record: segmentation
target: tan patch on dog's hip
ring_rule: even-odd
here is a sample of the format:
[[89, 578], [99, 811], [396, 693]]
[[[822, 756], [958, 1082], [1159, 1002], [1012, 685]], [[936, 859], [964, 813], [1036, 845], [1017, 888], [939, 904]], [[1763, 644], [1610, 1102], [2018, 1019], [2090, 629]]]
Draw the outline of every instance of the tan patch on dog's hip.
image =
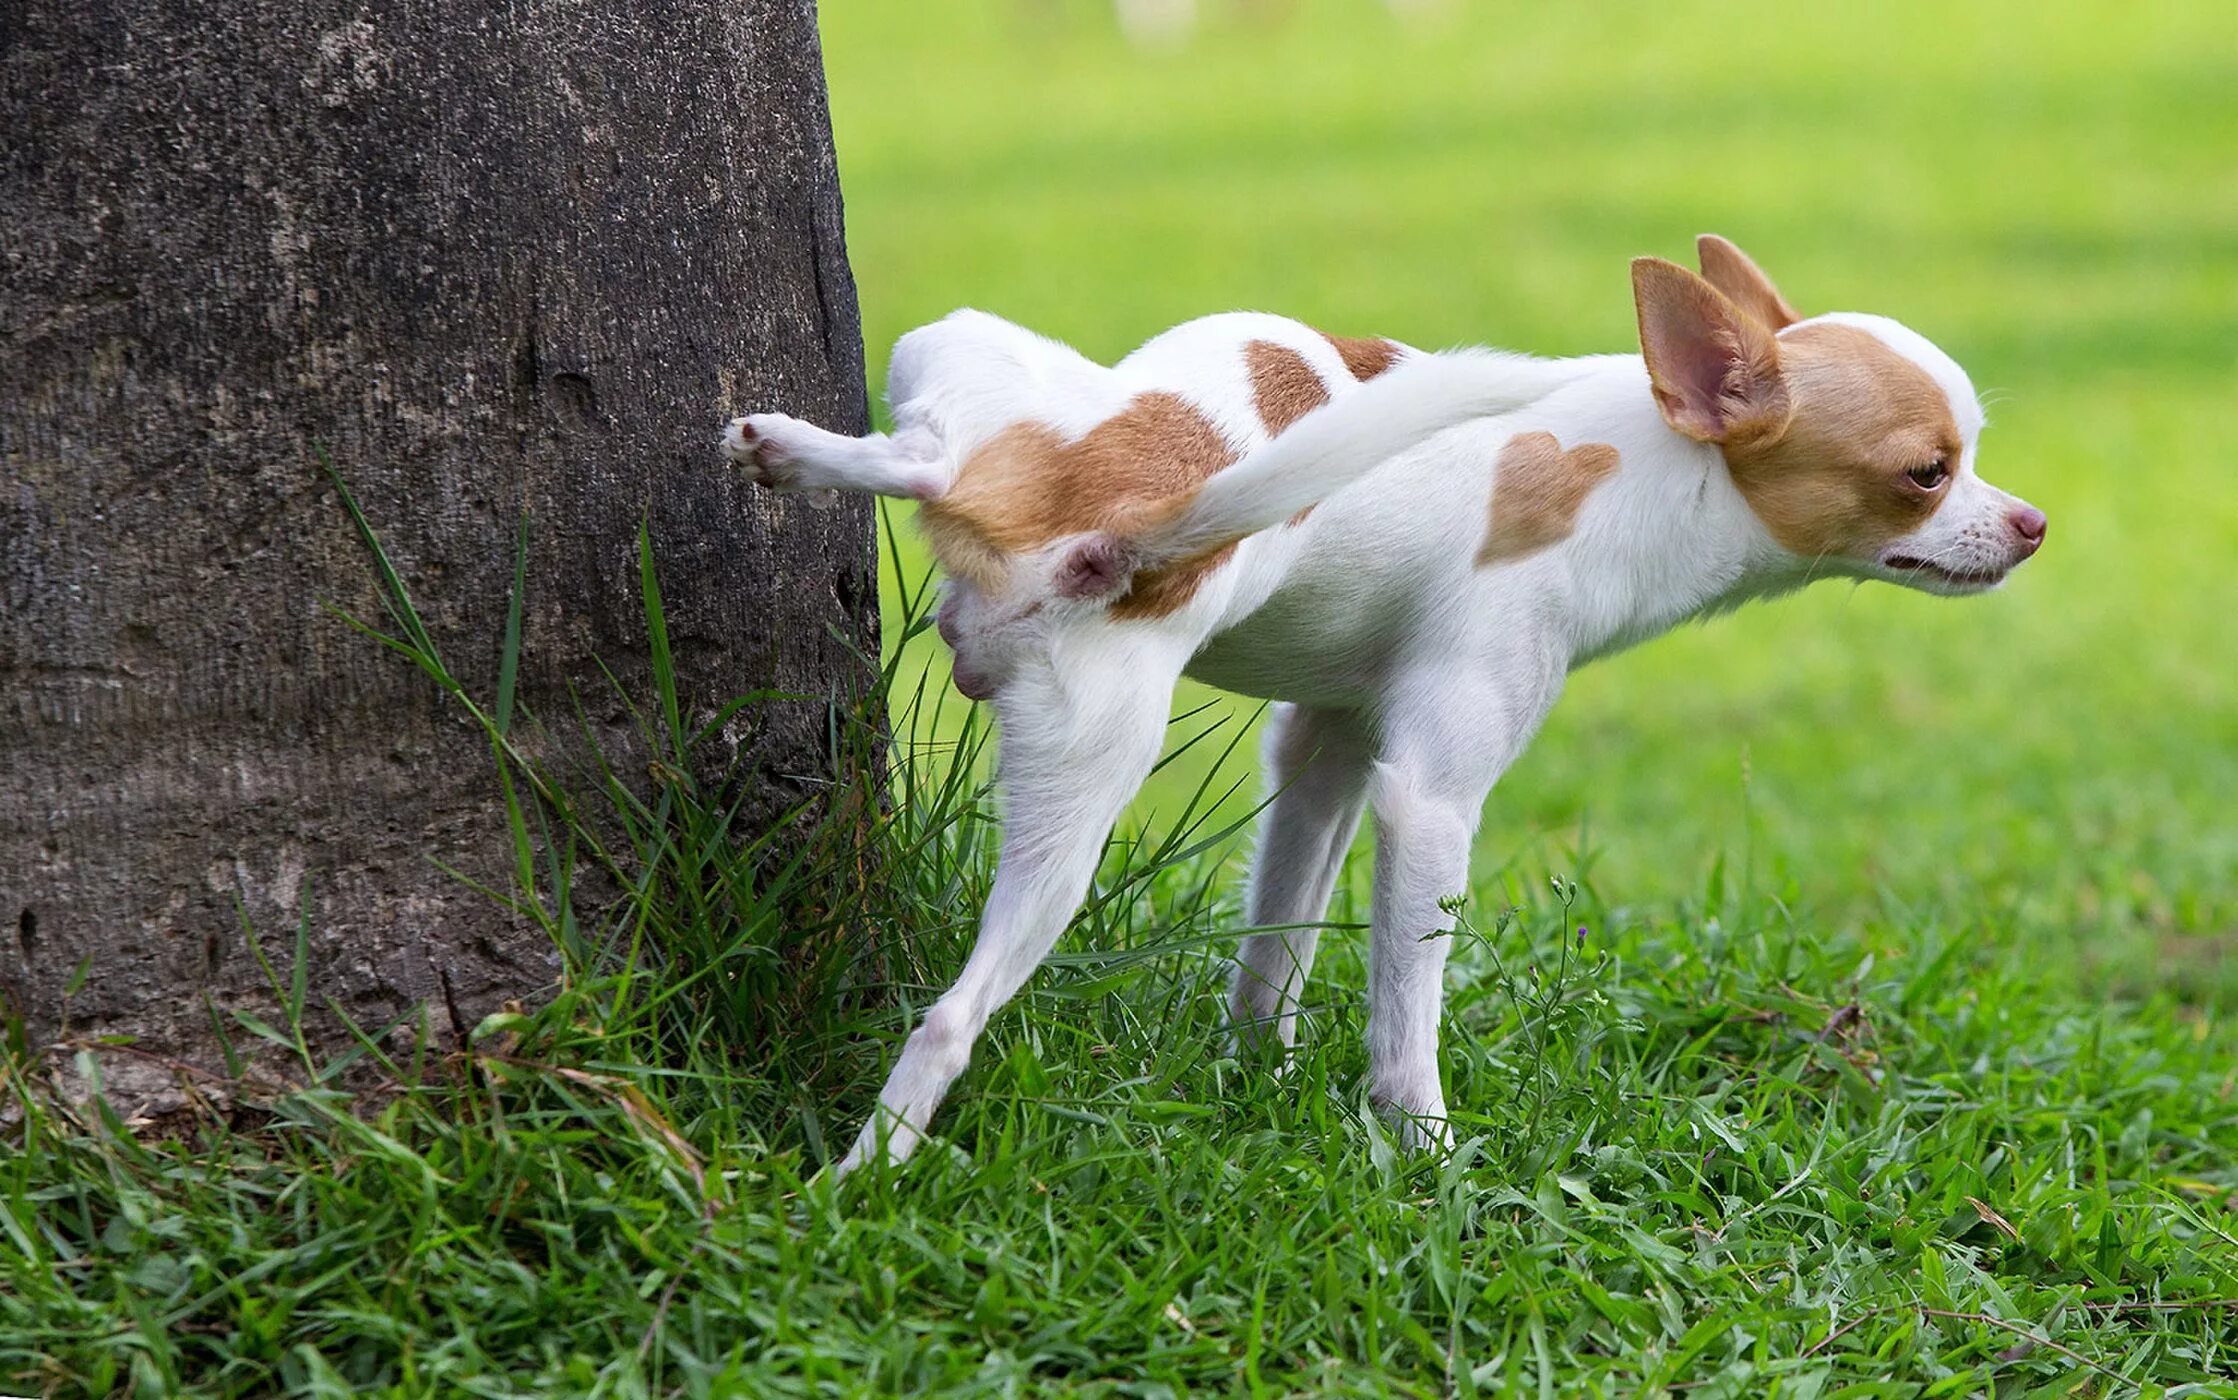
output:
[[[1140, 393], [1122, 410], [1071, 441], [1039, 421], [1016, 423], [982, 444], [964, 463], [951, 489], [923, 506], [919, 518], [942, 567], [988, 591], [1000, 591], [1008, 578], [1008, 560], [1070, 535], [1105, 531], [1125, 537], [1180, 509], [1202, 482], [1234, 461], [1238, 455], [1212, 422], [1187, 401], [1169, 392]], [[1157, 617], [1179, 609], [1234, 550], [1232, 544], [1216, 552], [1139, 574], [1111, 609], [1117, 618]]]
[[1619, 466], [1619, 453], [1612, 445], [1587, 442], [1565, 452], [1551, 432], [1522, 433], [1509, 441], [1497, 459], [1488, 531], [1474, 561], [1479, 566], [1526, 557], [1566, 538], [1573, 531], [1577, 515], [1589, 493]]

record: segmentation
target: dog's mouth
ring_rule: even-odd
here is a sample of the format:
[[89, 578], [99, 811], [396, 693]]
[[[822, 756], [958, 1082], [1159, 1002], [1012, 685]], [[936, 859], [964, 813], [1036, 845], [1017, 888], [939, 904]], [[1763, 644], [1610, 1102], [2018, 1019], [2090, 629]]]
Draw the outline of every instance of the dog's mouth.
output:
[[2004, 582], [2011, 572], [2010, 567], [1968, 570], [1954, 569], [1926, 559], [1904, 555], [1890, 555], [1881, 560], [1882, 567], [1905, 576], [1905, 582], [1931, 582], [1959, 591], [1986, 591]]

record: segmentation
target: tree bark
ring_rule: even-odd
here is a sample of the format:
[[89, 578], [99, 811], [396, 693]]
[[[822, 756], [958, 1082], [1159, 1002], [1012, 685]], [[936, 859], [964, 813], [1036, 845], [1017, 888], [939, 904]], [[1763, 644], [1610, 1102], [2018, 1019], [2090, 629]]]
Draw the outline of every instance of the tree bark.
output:
[[[676, 0], [634, 5], [541, 0], [20, 0], [0, 20], [0, 978], [37, 1039], [122, 1032], [170, 1055], [209, 1054], [209, 1005], [271, 1011], [242, 923], [282, 961], [307, 916], [311, 991], [371, 1028], [449, 987], [469, 1014], [552, 983], [552, 949], [436, 863], [506, 888], [511, 856], [488, 745], [413, 667], [348, 629], [327, 606], [378, 619], [374, 573], [315, 457], [322, 444], [365, 505], [451, 666], [483, 697], [494, 691], [520, 516], [531, 521], [520, 699], [572, 724], [579, 694], [594, 728], [626, 751], [632, 726], [596, 658], [634, 685], [646, 672], [634, 539], [649, 519], [686, 699], [701, 713], [757, 687], [837, 697], [863, 684], [876, 637], [873, 520], [863, 506], [817, 510], [754, 491], [717, 461], [716, 433], [738, 406], [784, 410], [851, 432], [866, 426], [862, 357], [811, 0]], [[760, 776], [765, 812], [790, 803], [831, 769], [824, 704], [755, 707], [732, 724], [722, 746]]]

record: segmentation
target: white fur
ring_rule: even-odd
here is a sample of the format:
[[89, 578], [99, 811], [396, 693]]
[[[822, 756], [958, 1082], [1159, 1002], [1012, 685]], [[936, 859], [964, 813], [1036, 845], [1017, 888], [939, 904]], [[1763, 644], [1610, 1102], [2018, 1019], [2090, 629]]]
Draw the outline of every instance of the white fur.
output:
[[[1058, 938], [1085, 891], [1105, 834], [1155, 762], [1174, 683], [1183, 674], [1278, 702], [1265, 744], [1273, 797], [1253, 861], [1248, 916], [1231, 1002], [1240, 1040], [1291, 1043], [1319, 922], [1363, 806], [1373, 806], [1379, 834], [1369, 980], [1370, 1090], [1417, 1143], [1447, 1136], [1435, 1045], [1450, 921], [1440, 902], [1464, 892], [1477, 815], [1492, 784], [1527, 745], [1574, 666], [1661, 632], [1680, 620], [1835, 573], [1895, 579], [1949, 592], [1973, 588], [1871, 560], [1800, 559], [1781, 549], [1747, 506], [1716, 449], [1674, 433], [1659, 413], [1637, 355], [1550, 362], [1480, 351], [1406, 355], [1381, 377], [1356, 385], [1325, 338], [1297, 322], [1252, 314], [1210, 317], [1164, 333], [1110, 369], [990, 315], [964, 311], [902, 337], [889, 375], [896, 436], [845, 439], [776, 414], [737, 420], [725, 444], [770, 484], [938, 496], [977, 444], [1024, 418], [1081, 434], [1148, 389], [1186, 397], [1245, 455], [1210, 481], [1181, 520], [1130, 543], [1147, 563], [1243, 538], [1232, 560], [1170, 617], [1113, 622], [1105, 599], [1054, 598], [1048, 581], [1066, 541], [994, 595], [953, 587], [940, 626], [956, 651], [959, 683], [991, 696], [1002, 729], [1003, 850], [979, 940], [962, 974], [909, 1038], [842, 1170], [911, 1152], [990, 1014], [1016, 992]], [[1522, 559], [1479, 567], [1497, 455], [1518, 432], [1616, 447], [1620, 466], [1589, 495], [1567, 539]], [[1947, 394], [1966, 445], [1943, 510], [1884, 557], [1923, 556], [1984, 576], [2018, 562], [2002, 518], [2018, 502], [1972, 473], [1980, 413], [1962, 371], [1920, 337], [1880, 318], [1847, 317], [1926, 369]], [[1333, 399], [1270, 443], [1255, 414], [1241, 346], [1257, 338], [1294, 348], [1327, 382]]]

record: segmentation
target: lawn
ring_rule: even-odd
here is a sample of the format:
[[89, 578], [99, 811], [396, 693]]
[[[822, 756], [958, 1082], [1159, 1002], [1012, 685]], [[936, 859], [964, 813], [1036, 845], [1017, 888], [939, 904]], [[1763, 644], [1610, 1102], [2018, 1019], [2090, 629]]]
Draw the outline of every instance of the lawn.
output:
[[[1301, 1052], [1284, 1071], [1222, 1055], [1224, 952], [1237, 926], [1252, 706], [1188, 693], [1169, 764], [1115, 839], [1094, 904], [1026, 995], [999, 1017], [911, 1168], [834, 1187], [814, 1173], [863, 1113], [908, 1016], [954, 975], [990, 870], [980, 731], [900, 618], [925, 566], [903, 530], [886, 581], [900, 757], [878, 888], [828, 898], [861, 854], [844, 832], [804, 836], [790, 865], [732, 852], [715, 802], [680, 780], [619, 859], [642, 875], [606, 923], [561, 898], [572, 872], [545, 854], [568, 806], [528, 804], [529, 895], [577, 971], [555, 1006], [486, 1025], [473, 1058], [370, 1034], [359, 1058], [393, 1087], [355, 1102], [317, 1057], [263, 1110], [139, 1130], [9, 1085], [23, 1120], [0, 1167], [0, 1390], [100, 1393], [849, 1394], [2238, 1395], [2238, 485], [2228, 441], [2238, 390], [2238, 10], [2226, 4], [1765, 6], [1214, 4], [1189, 43], [1133, 50], [1097, 3], [829, 0], [822, 31], [873, 381], [896, 334], [961, 304], [991, 309], [1108, 358], [1189, 315], [1244, 306], [1292, 313], [1336, 332], [1569, 353], [1630, 348], [1626, 259], [1720, 230], [1753, 252], [1800, 307], [1895, 314], [1949, 349], [1991, 401], [1982, 469], [2050, 513], [2048, 547], [1999, 595], [1964, 602], [1834, 584], [1672, 636], [1586, 670], [1490, 804], [1444, 1025], [1458, 1148], [1449, 1157], [1400, 1154], [1363, 1107], [1359, 935], [1328, 940]], [[835, 951], [829, 929], [878, 939], [882, 979]], [[1364, 918], [1367, 862], [1356, 859], [1331, 919]]]

